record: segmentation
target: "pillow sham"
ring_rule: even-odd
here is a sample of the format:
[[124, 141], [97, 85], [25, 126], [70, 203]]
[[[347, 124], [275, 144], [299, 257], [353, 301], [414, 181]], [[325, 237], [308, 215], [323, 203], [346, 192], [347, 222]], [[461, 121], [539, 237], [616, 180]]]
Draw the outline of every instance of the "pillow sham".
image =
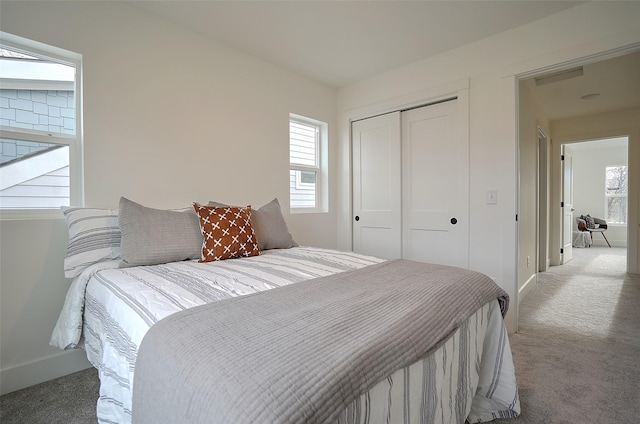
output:
[[118, 222], [118, 211], [109, 209], [78, 207], [63, 207], [62, 209], [68, 231], [68, 243], [64, 261], [65, 278], [72, 278], [78, 275], [89, 266], [102, 261], [119, 259], [121, 254], [121, 234]]
[[[288, 229], [287, 225], [284, 219], [278, 199], [274, 198], [273, 200], [252, 212], [251, 217], [252, 225], [255, 232], [259, 247], [261, 251], [272, 249], [287, 249], [293, 247], [298, 247], [298, 243], [296, 243]], [[214, 201], [210, 201], [209, 206], [225, 206], [227, 205]]]
[[222, 206], [224, 207], [204, 206], [194, 202], [193, 207], [199, 218], [200, 227], [203, 238], [200, 262], [206, 262], [243, 257], [258, 256], [260, 251], [252, 225], [251, 218], [252, 211], [250, 206], [242, 207]]
[[191, 208], [183, 211], [155, 209], [143, 206], [121, 196], [119, 206], [119, 223], [122, 237], [121, 244], [121, 256], [124, 266], [151, 265], [200, 258], [200, 248], [203, 243], [197, 216]]

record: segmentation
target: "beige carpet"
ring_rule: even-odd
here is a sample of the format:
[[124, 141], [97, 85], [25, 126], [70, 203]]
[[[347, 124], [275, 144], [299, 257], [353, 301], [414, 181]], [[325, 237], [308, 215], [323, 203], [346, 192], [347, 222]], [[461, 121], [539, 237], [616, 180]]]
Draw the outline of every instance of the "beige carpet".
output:
[[587, 423], [591, 424], [622, 423], [640, 423], [640, 276], [625, 275], [626, 261], [626, 250], [618, 248], [593, 247], [588, 249], [574, 249], [574, 259], [563, 266], [553, 267], [547, 272], [539, 275], [537, 287], [520, 304], [519, 332], [511, 336], [511, 341], [522, 406], [522, 416], [514, 420], [502, 421], [516, 424], [541, 423]]

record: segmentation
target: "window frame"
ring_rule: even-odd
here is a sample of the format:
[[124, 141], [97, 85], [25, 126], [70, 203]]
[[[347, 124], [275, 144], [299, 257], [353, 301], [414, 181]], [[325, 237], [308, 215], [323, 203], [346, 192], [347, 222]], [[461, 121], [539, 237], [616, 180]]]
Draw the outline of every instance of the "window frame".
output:
[[[64, 145], [69, 146], [69, 172], [70, 206], [84, 206], [84, 174], [83, 151], [82, 96], [82, 55], [77, 53], [0, 31], [0, 45], [14, 51], [28, 55], [45, 59], [75, 68], [74, 91], [75, 134], [61, 134], [29, 129], [21, 129], [16, 127], [0, 126], [0, 136], [7, 138], [19, 139]], [[0, 209], [0, 219], [4, 220], [47, 219], [62, 218], [61, 207], [40, 209], [18, 208]], [[13, 89], [12, 83], [2, 84], [2, 88]]]
[[[608, 225], [615, 226], [627, 226], [629, 218], [628, 216], [629, 204], [629, 180], [628, 182], [629, 174], [629, 164], [622, 164], [620, 165], [609, 165], [605, 166], [605, 182], [604, 211], [604, 215]], [[609, 168], [622, 168], [622, 167], [626, 168], [627, 182], [627, 192], [623, 194], [617, 193], [607, 193], [608, 189], [607, 184], [607, 176]], [[616, 222], [611, 222], [608, 220], [609, 214], [609, 198], [626, 198], [626, 206], [627, 210], [625, 215], [627, 222], [622, 223]]]
[[[302, 190], [309, 189], [316, 189], [316, 186], [318, 171], [299, 170], [295, 170], [296, 176], [296, 189]], [[303, 183], [302, 178], [303, 180], [302, 173], [306, 172], [313, 173], [315, 181], [312, 183], [304, 182]]]
[[[315, 187], [315, 207], [296, 206], [292, 205], [290, 196], [289, 203], [291, 213], [323, 213], [328, 211], [328, 159], [328, 125], [326, 122], [296, 114], [290, 113], [288, 122], [289, 126], [289, 174], [294, 170], [298, 177], [303, 171], [314, 172], [316, 176]], [[292, 122], [308, 126], [316, 127], [315, 156], [316, 162], [315, 166], [304, 165], [291, 162], [291, 136], [290, 127]], [[301, 183], [296, 177], [296, 187], [300, 189], [309, 189], [312, 185], [309, 183]], [[291, 187], [289, 184], [289, 196], [291, 193]]]

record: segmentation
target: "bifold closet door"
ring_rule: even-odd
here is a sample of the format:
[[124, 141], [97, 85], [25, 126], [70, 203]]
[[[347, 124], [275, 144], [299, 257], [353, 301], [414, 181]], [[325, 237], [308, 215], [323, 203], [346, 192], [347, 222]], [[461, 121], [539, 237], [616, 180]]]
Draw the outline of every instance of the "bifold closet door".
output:
[[353, 248], [355, 252], [389, 259], [401, 257], [401, 164], [400, 111], [352, 122], [353, 222]]
[[403, 258], [414, 260], [468, 268], [469, 220], [469, 154], [468, 137], [464, 123], [458, 121], [459, 100], [452, 100], [402, 112], [401, 141], [402, 159], [402, 227]]

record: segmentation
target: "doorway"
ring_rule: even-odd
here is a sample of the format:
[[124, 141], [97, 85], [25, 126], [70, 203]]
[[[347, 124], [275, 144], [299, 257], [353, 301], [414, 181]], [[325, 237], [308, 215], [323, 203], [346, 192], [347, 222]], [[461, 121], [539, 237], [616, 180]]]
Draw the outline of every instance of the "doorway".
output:
[[[563, 217], [561, 206], [562, 192], [559, 182], [562, 178], [560, 145], [573, 145], [579, 142], [592, 141], [622, 136], [628, 137], [629, 166], [632, 175], [629, 180], [629, 194], [628, 203], [631, 222], [623, 236], [615, 235], [616, 239], [629, 245], [627, 260], [629, 272], [639, 272], [638, 265], [640, 258], [638, 250], [638, 220], [637, 216], [640, 178], [634, 172], [640, 161], [630, 157], [638, 155], [638, 135], [631, 135], [628, 128], [637, 126], [632, 119], [620, 124], [625, 114], [618, 111], [607, 111], [601, 114], [610, 120], [603, 124], [589, 114], [558, 118], [546, 110], [544, 102], [538, 102], [535, 95], [540, 86], [536, 82], [537, 75], [533, 73], [518, 79], [519, 182], [518, 187], [518, 261], [517, 266], [518, 288], [518, 303], [526, 296], [528, 287], [535, 286], [538, 272], [545, 272], [549, 267], [562, 263], [561, 249], [564, 245], [561, 237]], [[605, 215], [605, 204], [603, 199], [597, 212], [590, 212], [586, 209], [597, 210], [593, 206], [581, 204], [574, 206], [576, 215], [589, 213]], [[607, 63], [616, 53], [604, 52], [600, 62]], [[626, 51], [629, 56], [638, 57], [638, 45]], [[569, 65], [557, 64], [555, 71], [577, 66], [575, 61]], [[578, 85], [578, 78], [571, 80], [552, 83]], [[559, 85], [547, 84], [544, 89], [562, 91]], [[595, 96], [578, 96], [577, 101], [586, 102]], [[606, 241], [597, 234], [596, 244], [606, 246]], [[589, 59], [584, 58], [585, 74], [588, 74]], [[547, 68], [539, 74], [548, 75], [554, 71]], [[574, 219], [569, 219], [572, 230], [564, 234], [572, 235]], [[529, 266], [531, 257], [535, 258], [535, 267]], [[592, 86], [593, 91], [598, 91], [598, 86]], [[600, 184], [604, 187], [604, 174]], [[536, 229], [528, 234], [530, 228]]]
[[[627, 136], [594, 140], [584, 140], [564, 144], [565, 154], [572, 158], [572, 170], [573, 182], [571, 190], [575, 214], [572, 223], [572, 239], [579, 233], [575, 219], [587, 216], [605, 221], [607, 227], [605, 232], [591, 234], [591, 246], [627, 248], [628, 238], [628, 217], [629, 181], [630, 166], [628, 155], [629, 144]], [[573, 243], [577, 248], [581, 247], [581, 243]]]

